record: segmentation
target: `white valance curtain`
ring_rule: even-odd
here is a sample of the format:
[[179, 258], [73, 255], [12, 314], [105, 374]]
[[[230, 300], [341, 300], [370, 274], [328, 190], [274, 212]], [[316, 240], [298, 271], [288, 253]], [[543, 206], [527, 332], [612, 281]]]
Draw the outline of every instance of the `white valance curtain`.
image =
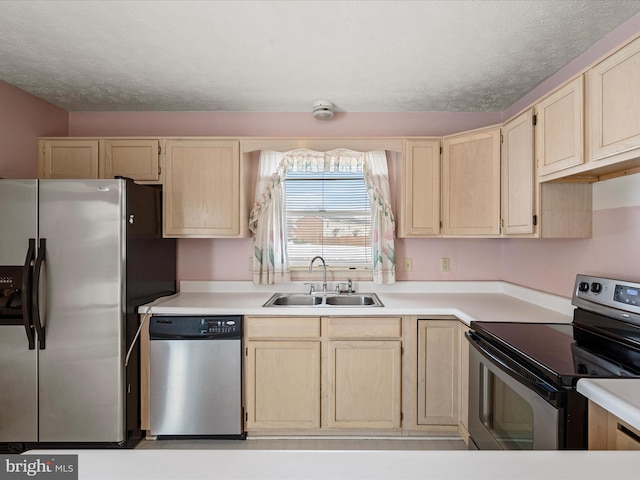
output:
[[360, 152], [342, 149], [325, 152], [319, 152], [303, 149], [284, 153], [280, 152], [261, 151], [254, 207], [250, 215], [249, 226], [253, 236], [254, 257], [253, 266], [253, 280], [255, 284], [277, 284], [290, 282], [290, 270], [287, 255], [287, 240], [286, 223], [284, 219], [284, 200], [282, 183], [288, 171], [307, 171], [320, 172], [353, 171], [362, 172], [370, 199], [372, 214], [372, 223], [373, 279], [375, 283], [386, 284], [395, 282], [395, 258], [394, 241], [395, 221], [389, 201], [390, 196], [386, 155], [384, 151]]

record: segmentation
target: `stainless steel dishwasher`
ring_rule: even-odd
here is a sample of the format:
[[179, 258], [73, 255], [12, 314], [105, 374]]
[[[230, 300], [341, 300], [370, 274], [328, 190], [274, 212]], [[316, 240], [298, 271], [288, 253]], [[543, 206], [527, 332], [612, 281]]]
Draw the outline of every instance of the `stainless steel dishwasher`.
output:
[[150, 433], [160, 439], [170, 437], [223, 437], [244, 439], [242, 391], [242, 316], [152, 316], [149, 324], [150, 342]]

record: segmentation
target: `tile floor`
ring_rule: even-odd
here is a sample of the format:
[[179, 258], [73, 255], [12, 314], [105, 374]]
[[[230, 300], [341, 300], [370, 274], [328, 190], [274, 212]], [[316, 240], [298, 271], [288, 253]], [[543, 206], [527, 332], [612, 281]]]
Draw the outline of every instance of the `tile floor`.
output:
[[442, 436], [444, 437], [406, 437], [398, 438], [392, 437], [369, 439], [365, 438], [311, 437], [286, 438], [278, 437], [250, 437], [245, 440], [213, 440], [209, 439], [151, 440], [144, 440], [135, 448], [140, 449], [226, 449], [283, 450], [466, 450], [467, 448], [463, 440], [458, 437]]

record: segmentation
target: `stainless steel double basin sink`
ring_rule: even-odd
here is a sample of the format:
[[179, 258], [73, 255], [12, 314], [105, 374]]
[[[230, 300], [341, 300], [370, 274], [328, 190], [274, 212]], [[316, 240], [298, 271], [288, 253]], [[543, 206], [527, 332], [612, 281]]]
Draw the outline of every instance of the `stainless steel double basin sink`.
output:
[[375, 293], [346, 293], [342, 294], [334, 293], [314, 293], [310, 294], [292, 293], [276, 293], [262, 306], [267, 307], [382, 307], [384, 306], [378, 297]]

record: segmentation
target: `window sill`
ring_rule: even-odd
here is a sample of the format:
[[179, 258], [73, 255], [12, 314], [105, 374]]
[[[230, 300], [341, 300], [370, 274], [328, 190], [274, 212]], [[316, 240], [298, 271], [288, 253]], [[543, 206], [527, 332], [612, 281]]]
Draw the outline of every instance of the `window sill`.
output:
[[[373, 274], [371, 269], [362, 268], [352, 269], [345, 267], [327, 267], [327, 282], [345, 282], [349, 279], [356, 281], [373, 281]], [[291, 267], [291, 281], [307, 281], [322, 282], [323, 278], [323, 267], [319, 264], [313, 266], [313, 270], [310, 274], [308, 267]]]

